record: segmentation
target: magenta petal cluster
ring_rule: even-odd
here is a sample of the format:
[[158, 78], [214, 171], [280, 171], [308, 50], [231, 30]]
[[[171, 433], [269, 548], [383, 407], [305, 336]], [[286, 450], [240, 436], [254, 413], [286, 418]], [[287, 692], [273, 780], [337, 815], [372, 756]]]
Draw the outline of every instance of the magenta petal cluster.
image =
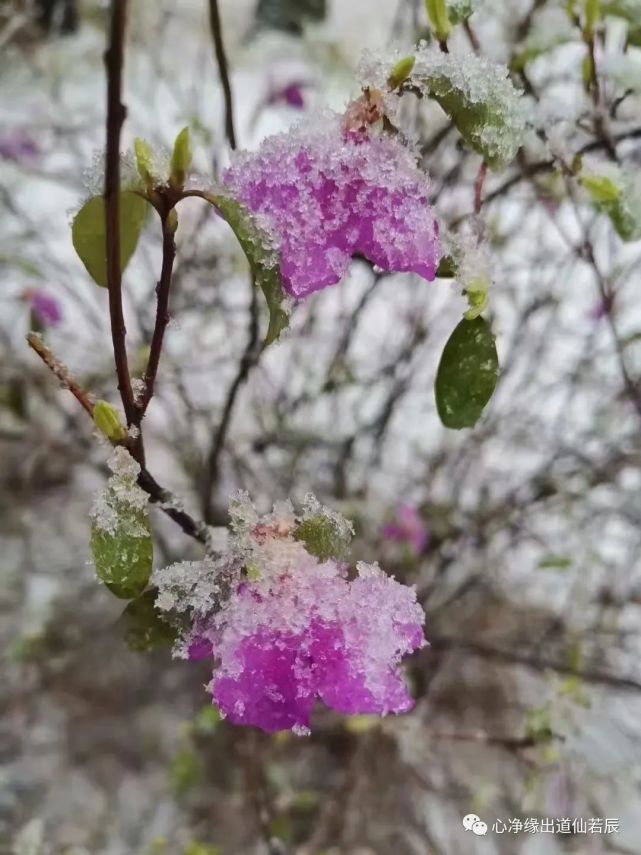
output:
[[[255, 726], [269, 732], [290, 729], [297, 733], [307, 733], [313, 708], [318, 699], [342, 714], [385, 714], [406, 712], [414, 706], [401, 669], [403, 657], [426, 644], [423, 631], [424, 613], [416, 598], [415, 590], [386, 575], [377, 565], [359, 563], [356, 577], [350, 578], [345, 564], [336, 560], [319, 561], [296, 537], [296, 516], [275, 512], [267, 518], [255, 518], [236, 539], [233, 559], [244, 567], [231, 592], [217, 608], [197, 609], [182, 651], [191, 659], [212, 658], [216, 665], [209, 689], [222, 714], [235, 724]], [[193, 565], [175, 565], [155, 578], [161, 592], [156, 605], [173, 607], [180, 589], [192, 603], [201, 601], [205, 576], [193, 576]], [[350, 525], [331, 512], [338, 525]], [[231, 566], [227, 557], [221, 567]]]
[[287, 292], [298, 298], [337, 282], [343, 277], [353, 256], [362, 256], [385, 271], [412, 271], [432, 281], [441, 256], [438, 225], [429, 202], [429, 183], [426, 175], [418, 168], [414, 153], [395, 136], [370, 128], [361, 133], [346, 132], [340, 117], [330, 114], [315, 122], [302, 123], [290, 131], [267, 138], [256, 153], [245, 152], [238, 154], [223, 179], [226, 188], [256, 215], [280, 252], [282, 277]]

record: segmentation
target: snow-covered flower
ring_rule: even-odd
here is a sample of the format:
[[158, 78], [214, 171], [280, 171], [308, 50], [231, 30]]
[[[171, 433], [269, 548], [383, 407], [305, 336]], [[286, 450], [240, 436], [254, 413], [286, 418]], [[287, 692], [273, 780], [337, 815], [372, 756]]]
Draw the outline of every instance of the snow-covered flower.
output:
[[379, 132], [372, 127], [355, 133], [346, 127], [344, 117], [327, 113], [317, 120], [299, 124], [291, 131], [266, 138], [257, 152], [238, 153], [223, 179], [225, 187], [254, 214], [280, 253], [281, 271], [285, 287], [292, 296], [301, 297], [339, 281], [345, 273], [352, 257], [360, 255], [387, 271], [412, 271], [432, 281], [441, 256], [438, 226], [429, 202], [429, 185], [427, 177], [418, 167], [412, 151], [395, 136]]
[[[192, 625], [183, 643], [183, 652], [191, 659], [213, 658], [218, 662], [208, 689], [224, 715], [235, 724], [252, 725], [269, 732], [290, 729], [298, 733], [307, 733], [313, 706], [318, 699], [343, 714], [384, 714], [405, 712], [414, 705], [401, 671], [402, 658], [425, 644], [423, 629], [424, 615], [413, 588], [401, 584], [374, 565], [359, 563], [356, 578], [349, 579], [346, 563], [335, 559], [321, 560], [312, 553], [320, 543], [313, 538], [314, 521], [318, 522], [323, 544], [327, 543], [327, 524], [336, 525], [337, 542], [351, 531], [348, 522], [310, 500], [303, 518], [296, 516], [289, 502], [276, 507], [273, 513], [260, 519], [246, 499], [234, 507], [235, 529], [233, 556], [221, 559], [221, 567], [243, 566], [221, 607], [212, 610], [210, 597], [203, 609], [193, 608], [193, 585], [187, 585]], [[179, 575], [175, 566], [156, 573], [160, 607], [181, 607], [176, 598], [176, 580]], [[210, 564], [200, 576], [200, 586], [211, 569]], [[298, 539], [304, 529], [306, 540]]]

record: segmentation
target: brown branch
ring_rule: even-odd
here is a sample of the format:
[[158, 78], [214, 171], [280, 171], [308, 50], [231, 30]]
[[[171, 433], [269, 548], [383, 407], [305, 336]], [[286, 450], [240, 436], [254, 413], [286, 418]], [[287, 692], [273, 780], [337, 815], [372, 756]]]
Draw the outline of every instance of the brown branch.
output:
[[584, 681], [609, 686], [620, 689], [626, 689], [641, 691], [641, 681], [631, 677], [613, 674], [609, 672], [596, 669], [589, 669], [577, 670], [568, 663], [526, 653], [521, 653], [514, 649], [503, 649], [477, 642], [447, 637], [430, 637], [430, 647], [425, 650], [428, 657], [430, 650], [437, 651], [459, 651], [491, 661], [502, 662], [509, 665], [522, 666], [537, 671], [552, 671], [570, 676], [575, 676]]
[[208, 457], [201, 492], [201, 512], [206, 522], [211, 524], [213, 520], [212, 492], [219, 473], [220, 459], [225, 443], [238, 394], [247, 377], [259, 358], [263, 348], [259, 343], [259, 327], [257, 295], [257, 289], [254, 282], [251, 282], [251, 298], [248, 340], [239, 364], [237, 373], [229, 388], [219, 426], [214, 436]]
[[224, 95], [225, 109], [225, 131], [231, 149], [236, 149], [236, 138], [233, 114], [233, 101], [229, 73], [229, 68], [222, 33], [222, 28], [218, 4], [218, 0], [209, 0], [209, 16], [211, 33], [214, 44], [215, 54]]
[[[108, 49], [104, 57], [107, 74], [106, 162], [104, 194], [106, 213], [106, 236], [107, 274], [111, 328], [114, 357], [119, 389], [127, 423], [132, 424], [135, 418], [135, 404], [129, 372], [125, 338], [126, 334], [123, 311], [121, 287], [122, 283], [120, 245], [120, 135], [127, 111], [121, 101], [127, 9], [127, 0], [112, 0]], [[140, 443], [138, 456], [142, 456], [142, 447]]]
[[35, 333], [28, 333], [27, 338], [28, 344], [37, 354], [66, 389], [70, 391], [92, 419], [93, 417], [94, 403], [90, 394], [80, 387], [74, 379], [66, 366], [61, 361], [56, 358], [52, 352], [46, 345], [40, 336]]
[[[144, 465], [140, 463], [141, 469], [137, 484], [149, 495], [151, 502], [160, 506], [162, 511], [179, 525], [184, 533], [205, 545], [209, 543], [208, 527], [201, 521], [194, 518], [182, 509], [180, 501], [158, 483]], [[26, 337], [29, 344], [51, 371], [79, 402], [88, 415], [93, 419], [94, 402], [91, 395], [78, 384], [67, 367], [57, 358], [38, 335], [31, 333]], [[134, 456], [134, 441], [130, 439], [125, 445]]]
[[160, 278], [156, 286], [157, 306], [155, 324], [148, 361], [144, 376], [145, 388], [141, 399], [137, 404], [137, 410], [135, 418], [135, 424], [140, 425], [154, 392], [154, 388], [161, 355], [165, 331], [170, 318], [169, 311], [169, 296], [176, 250], [174, 232], [168, 224], [167, 217], [162, 217], [163, 237], [163, 254]]

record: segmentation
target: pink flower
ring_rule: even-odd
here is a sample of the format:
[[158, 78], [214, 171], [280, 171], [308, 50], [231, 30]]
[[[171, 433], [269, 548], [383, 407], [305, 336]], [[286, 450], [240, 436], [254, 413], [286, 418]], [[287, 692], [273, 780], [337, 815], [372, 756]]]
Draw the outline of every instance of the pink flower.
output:
[[383, 537], [388, 540], [409, 544], [416, 556], [422, 555], [426, 550], [429, 544], [430, 536], [427, 528], [422, 518], [415, 507], [407, 504], [403, 504], [398, 508], [395, 522], [386, 524], [383, 528]]
[[195, 638], [211, 642], [211, 655], [220, 661], [209, 688], [221, 711], [235, 724], [253, 725], [268, 731], [308, 728], [311, 711], [317, 697], [342, 714], [366, 713], [381, 714], [406, 712], [414, 705], [400, 671], [401, 657], [425, 644], [421, 627], [424, 616], [413, 591], [373, 567], [361, 566], [358, 577], [351, 582], [344, 578], [340, 566], [331, 561], [321, 564], [301, 550], [299, 560], [283, 574], [240, 586], [222, 612], [199, 626]]
[[285, 104], [290, 107], [297, 110], [303, 110], [305, 106], [305, 99], [303, 89], [307, 84], [302, 81], [294, 81], [284, 86], [274, 89], [269, 95], [267, 104]]
[[[236, 537], [234, 563], [242, 563], [247, 570], [221, 608], [192, 611], [193, 625], [183, 645], [189, 659], [214, 658], [217, 662], [209, 689], [222, 714], [235, 724], [255, 726], [269, 732], [291, 729], [298, 733], [308, 732], [312, 708], [318, 699], [342, 714], [385, 714], [406, 712], [414, 706], [400, 667], [403, 657], [426, 644], [423, 631], [424, 613], [413, 590], [388, 576], [376, 565], [358, 564], [356, 578], [348, 579], [346, 565], [335, 560], [319, 561], [295, 535], [299, 518], [277, 512], [267, 519], [254, 518]], [[159, 608], [174, 602], [179, 587], [188, 592], [188, 599], [197, 588], [202, 597], [203, 576], [185, 576], [185, 564], [158, 573]], [[339, 526], [347, 522], [328, 511], [323, 521], [331, 520]], [[220, 567], [230, 567], [229, 556], [225, 556]]]
[[62, 320], [62, 311], [59, 302], [47, 292], [39, 289], [27, 289], [24, 294], [24, 298], [30, 303], [32, 312], [38, 323], [44, 328], [57, 326]]
[[31, 166], [37, 159], [39, 154], [39, 149], [35, 142], [28, 133], [20, 129], [14, 129], [6, 131], [0, 131], [0, 158]]
[[412, 271], [432, 281], [441, 256], [438, 226], [429, 202], [427, 176], [418, 168], [414, 155], [397, 137], [375, 132], [373, 128], [357, 133], [346, 132], [339, 116], [328, 115], [317, 125], [299, 125], [289, 132], [267, 138], [256, 153], [240, 153], [224, 175], [224, 185], [257, 216], [281, 253], [281, 271], [286, 289], [293, 297], [301, 297], [339, 281], [345, 273], [353, 256], [360, 255], [386, 271]]

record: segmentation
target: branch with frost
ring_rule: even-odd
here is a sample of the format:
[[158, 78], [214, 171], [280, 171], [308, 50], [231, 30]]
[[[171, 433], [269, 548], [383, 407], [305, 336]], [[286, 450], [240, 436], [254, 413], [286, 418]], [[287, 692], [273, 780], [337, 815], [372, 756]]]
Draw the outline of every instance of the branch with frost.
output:
[[[149, 496], [151, 502], [158, 505], [164, 513], [180, 526], [184, 533], [205, 545], [209, 543], [208, 526], [185, 511], [180, 500], [159, 484], [146, 467], [141, 465], [138, 484]], [[30, 346], [65, 388], [69, 390], [93, 421], [96, 403], [93, 398], [75, 379], [68, 368], [54, 355], [50, 349], [38, 335], [32, 333], [26, 338]], [[133, 443], [130, 437], [123, 443], [133, 455]]]

